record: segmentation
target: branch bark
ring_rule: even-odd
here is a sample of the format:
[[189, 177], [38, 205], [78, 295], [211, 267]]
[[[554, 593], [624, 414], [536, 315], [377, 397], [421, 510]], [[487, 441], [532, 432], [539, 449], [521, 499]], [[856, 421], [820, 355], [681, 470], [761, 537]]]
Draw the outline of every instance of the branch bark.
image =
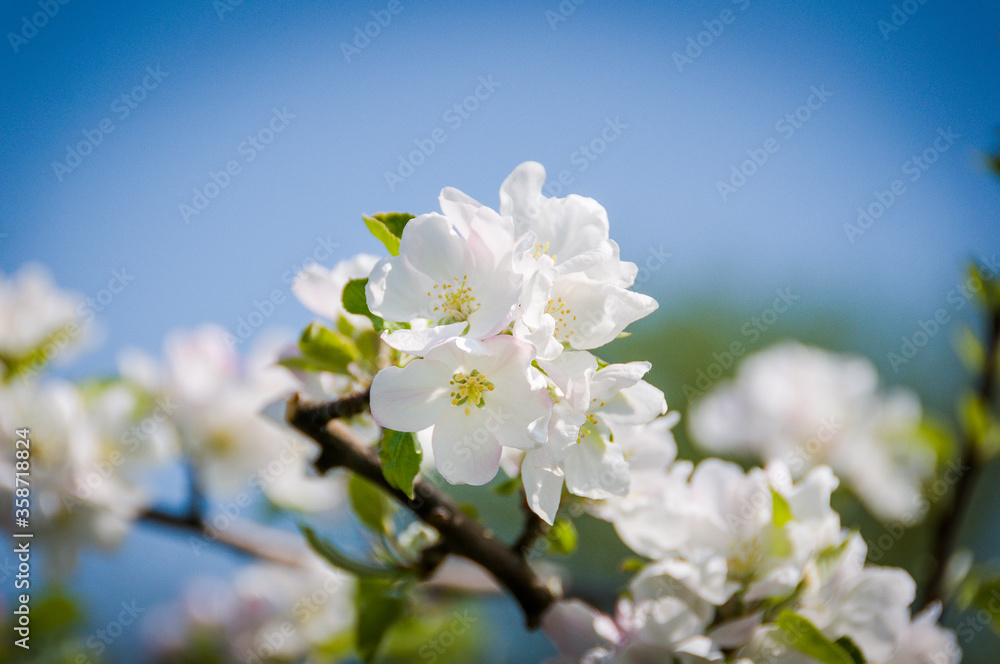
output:
[[389, 485], [383, 475], [381, 465], [374, 448], [364, 443], [346, 426], [323, 416], [335, 410], [302, 403], [297, 393], [289, 399], [286, 410], [286, 419], [292, 426], [318, 443], [322, 452], [312, 464], [319, 474], [324, 474], [335, 468], [346, 468], [374, 484], [439, 532], [443, 550], [476, 562], [489, 572], [498, 582], [510, 592], [522, 608], [528, 627], [532, 629], [539, 627], [542, 614], [558, 597], [531, 568], [522, 553], [503, 543], [477, 522], [466, 516], [454, 501], [418, 475], [414, 483], [414, 496], [412, 500], [403, 493]]
[[260, 528], [261, 532], [259, 537], [243, 536], [234, 532], [213, 529], [193, 512], [180, 516], [156, 509], [147, 509], [139, 514], [138, 519], [144, 523], [166, 526], [172, 528], [190, 531], [199, 535], [211, 542], [218, 542], [233, 551], [256, 558], [286, 565], [304, 566], [306, 550], [297, 551], [264, 543], [286, 540], [286, 537], [279, 537], [270, 529]]
[[[965, 437], [961, 467], [966, 469], [956, 487], [955, 494], [948, 508], [940, 515], [934, 543], [932, 567], [927, 582], [927, 595], [925, 604], [946, 599], [945, 576], [949, 559], [957, 546], [963, 523], [971, 506], [974, 489], [982, 469], [982, 464], [976, 449], [978, 441]], [[978, 397], [991, 408], [996, 395], [997, 379], [997, 365], [1000, 358], [1000, 308], [989, 311], [988, 333], [989, 337], [985, 366], [977, 391]]]

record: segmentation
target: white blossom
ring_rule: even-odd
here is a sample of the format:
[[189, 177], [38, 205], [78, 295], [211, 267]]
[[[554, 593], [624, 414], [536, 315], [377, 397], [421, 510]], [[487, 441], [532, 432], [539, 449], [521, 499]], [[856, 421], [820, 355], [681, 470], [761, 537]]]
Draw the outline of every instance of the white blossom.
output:
[[424, 359], [416, 359], [403, 367], [389, 367], [376, 374], [371, 387], [371, 413], [380, 425], [398, 431], [418, 431], [433, 426], [432, 447], [438, 470], [451, 483], [484, 484], [493, 478], [499, 468], [502, 446], [526, 450], [544, 444], [552, 402], [545, 388], [545, 381], [537, 370], [530, 366], [531, 347], [509, 336], [497, 336], [481, 341], [463, 338], [450, 339], [429, 350]]
[[717, 453], [735, 454], [763, 461], [780, 460], [788, 465], [795, 477], [802, 477], [810, 468], [824, 464], [831, 466], [873, 514], [879, 518], [915, 522], [922, 513], [921, 485], [934, 474], [935, 456], [920, 434], [921, 409], [916, 396], [903, 389], [880, 395], [876, 370], [868, 359], [838, 355], [793, 343], [784, 343], [744, 360], [733, 381], [724, 383], [694, 406], [691, 413], [691, 433], [707, 450]]

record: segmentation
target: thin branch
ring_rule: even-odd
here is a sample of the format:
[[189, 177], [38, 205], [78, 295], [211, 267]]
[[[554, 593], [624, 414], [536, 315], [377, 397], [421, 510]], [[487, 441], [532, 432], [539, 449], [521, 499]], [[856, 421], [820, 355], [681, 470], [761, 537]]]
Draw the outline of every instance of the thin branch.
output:
[[259, 526], [256, 538], [247, 534], [241, 535], [228, 529], [222, 530], [212, 528], [193, 513], [180, 516], [152, 508], [139, 513], [138, 521], [189, 531], [202, 537], [211, 542], [218, 542], [234, 552], [286, 565], [301, 566], [305, 564], [305, 550], [294, 551], [287, 548], [264, 543], [280, 541], [288, 538], [277, 536], [286, 534]]
[[[954, 496], [948, 508], [940, 515], [934, 542], [932, 567], [928, 578], [926, 604], [946, 598], [945, 575], [949, 558], [956, 548], [963, 523], [971, 505], [974, 489], [982, 469], [982, 462], [977, 452], [977, 442], [967, 435], [964, 445], [961, 467], [965, 469], [957, 484]], [[1000, 359], [1000, 309], [992, 309], [989, 318], [989, 343], [986, 355], [986, 363], [977, 392], [978, 396], [988, 407], [992, 407], [997, 387], [997, 366]]]
[[337, 467], [343, 467], [370, 481], [437, 530], [448, 551], [478, 563], [512, 594], [522, 608], [529, 628], [536, 629], [545, 610], [557, 599], [554, 593], [530, 567], [524, 556], [499, 540], [477, 522], [466, 516], [454, 501], [420, 476], [414, 481], [414, 500], [389, 485], [383, 475], [380, 462], [374, 449], [358, 439], [348, 428], [335, 421], [318, 424], [311, 407], [301, 404], [297, 393], [288, 400], [285, 419], [294, 427], [320, 444], [321, 452], [313, 464], [318, 473], [323, 474]]
[[307, 404], [299, 403], [299, 416], [303, 422], [308, 422], [310, 427], [320, 427], [332, 420], [348, 418], [365, 412], [369, 406], [369, 389], [337, 399], [320, 403]]

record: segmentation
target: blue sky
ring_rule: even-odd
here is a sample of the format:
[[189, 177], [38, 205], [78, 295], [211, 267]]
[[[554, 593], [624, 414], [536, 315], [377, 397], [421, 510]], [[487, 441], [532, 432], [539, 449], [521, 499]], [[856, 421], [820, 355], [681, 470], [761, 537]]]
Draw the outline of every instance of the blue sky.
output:
[[[695, 293], [722, 292], [756, 310], [780, 287], [802, 294], [802, 316], [836, 303], [855, 313], [871, 349], [889, 349], [948, 301], [970, 258], [991, 258], [998, 247], [1000, 200], [995, 180], [981, 166], [982, 153], [999, 147], [1000, 6], [993, 2], [729, 2], [520, 2], [491, 5], [422, 2], [270, 3], [247, 0], [232, 6], [206, 0], [179, 3], [67, 2], [36, 31], [24, 27], [42, 10], [37, 1], [13, 0], [0, 9], [0, 132], [0, 270], [8, 274], [30, 260], [47, 265], [60, 285], [93, 297], [122, 269], [135, 279], [100, 312], [106, 342], [72, 369], [77, 374], [113, 371], [116, 353], [128, 345], [157, 351], [167, 331], [212, 320], [233, 331], [268, 299], [276, 303], [265, 324], [301, 329], [310, 316], [290, 295], [290, 275], [311, 259], [328, 265], [359, 250], [380, 251], [361, 223], [361, 214], [382, 211], [432, 212], [440, 188], [451, 185], [493, 205], [502, 179], [522, 160], [539, 160], [570, 192], [591, 196], [606, 206], [624, 257], [642, 264], [670, 255], [639, 287], [659, 297], [662, 312]], [[844, 226], [880, 204], [885, 211], [850, 242]], [[215, 194], [197, 214], [185, 214], [181, 205], [195, 207], [197, 192]], [[737, 189], [733, 168], [750, 173]], [[66, 158], [83, 141], [86, 155]], [[720, 180], [736, 189], [720, 195]]]

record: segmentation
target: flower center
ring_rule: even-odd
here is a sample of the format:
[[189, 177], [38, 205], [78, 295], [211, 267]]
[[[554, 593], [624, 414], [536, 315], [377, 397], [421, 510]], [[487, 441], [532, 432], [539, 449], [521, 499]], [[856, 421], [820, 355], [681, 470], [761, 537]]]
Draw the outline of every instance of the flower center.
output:
[[581, 443], [592, 431], [598, 431], [598, 421], [594, 414], [588, 413], [586, 416], [586, 422], [582, 424], [578, 432], [577, 443]]
[[548, 255], [555, 261], [557, 257], [556, 255], [548, 253], [550, 245], [550, 242], [545, 242], [543, 243], [538, 243], [535, 245], [533, 257], [537, 260], [543, 256]]
[[458, 277], [453, 278], [454, 283], [435, 284], [427, 294], [432, 298], [436, 297], [438, 301], [432, 310], [440, 315], [439, 324], [446, 324], [465, 321], [474, 312], [478, 310], [480, 306], [467, 283], [469, 275], [464, 275], [460, 281]]
[[574, 333], [573, 329], [569, 329], [571, 323], [576, 320], [576, 316], [572, 314], [571, 310], [561, 297], [554, 300], [549, 300], [546, 306], [545, 312], [553, 317], [555, 322], [554, 336], [558, 339], [564, 339], [568, 340]]
[[455, 389], [449, 394], [452, 398], [452, 405], [459, 406], [466, 406], [466, 415], [470, 412], [467, 404], [475, 405], [480, 408], [485, 407], [485, 393], [495, 389], [494, 384], [489, 381], [486, 376], [480, 373], [477, 369], [473, 369], [468, 375], [462, 372], [455, 373], [450, 383]]

